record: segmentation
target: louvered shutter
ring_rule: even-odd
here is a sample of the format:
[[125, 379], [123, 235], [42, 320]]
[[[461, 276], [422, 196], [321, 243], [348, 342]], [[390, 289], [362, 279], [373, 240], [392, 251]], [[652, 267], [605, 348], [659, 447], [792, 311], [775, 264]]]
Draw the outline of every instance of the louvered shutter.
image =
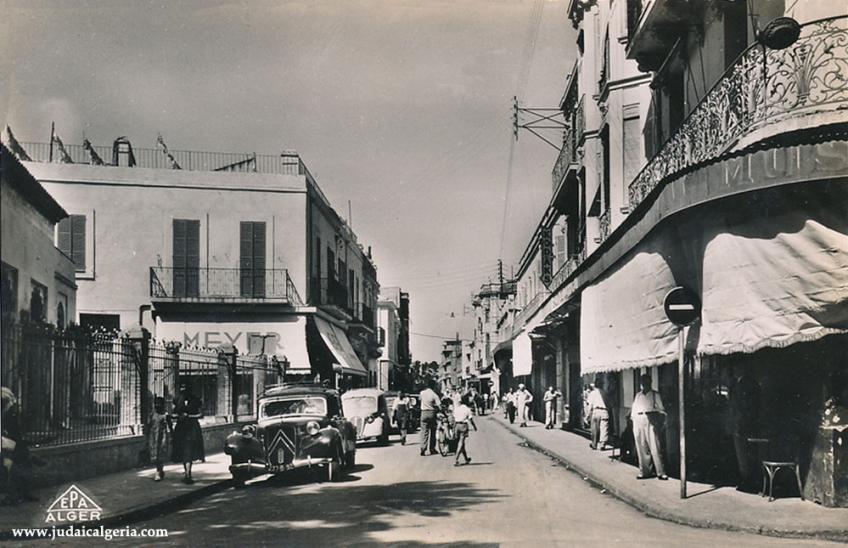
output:
[[83, 215], [71, 215], [71, 246], [72, 250], [71, 257], [76, 267], [76, 271], [86, 271], [86, 217]]

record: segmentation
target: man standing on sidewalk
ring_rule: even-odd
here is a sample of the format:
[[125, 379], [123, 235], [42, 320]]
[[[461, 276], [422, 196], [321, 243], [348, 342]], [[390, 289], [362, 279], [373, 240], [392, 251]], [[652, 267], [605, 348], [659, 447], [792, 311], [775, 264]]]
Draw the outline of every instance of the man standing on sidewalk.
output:
[[426, 388], [420, 392], [419, 398], [421, 415], [420, 450], [420, 455], [424, 456], [429, 447], [430, 455], [436, 454], [436, 414], [440, 406], [440, 399], [438, 395], [432, 388], [433, 382], [431, 379]]
[[529, 404], [533, 402], [533, 396], [531, 392], [526, 389], [525, 385], [521, 383], [515, 397], [516, 399], [516, 405], [521, 422], [519, 426], [522, 427], [526, 427], [529, 416]]
[[636, 394], [631, 409], [636, 449], [640, 468], [640, 474], [636, 479], [646, 479], [651, 477], [652, 462], [659, 480], [668, 480], [664, 469], [664, 465], [660, 442], [660, 430], [666, 414], [660, 394], [651, 389], [651, 376], [646, 374], [640, 377], [640, 385], [641, 391]]
[[556, 409], [557, 399], [563, 394], [550, 385], [548, 389], [545, 393], [543, 399], [545, 407], [545, 429], [553, 429], [556, 421]]
[[591, 445], [591, 449], [605, 449], [609, 440], [609, 410], [604, 392], [597, 381], [591, 385], [591, 390], [588, 396], [588, 407], [590, 418], [592, 440]]

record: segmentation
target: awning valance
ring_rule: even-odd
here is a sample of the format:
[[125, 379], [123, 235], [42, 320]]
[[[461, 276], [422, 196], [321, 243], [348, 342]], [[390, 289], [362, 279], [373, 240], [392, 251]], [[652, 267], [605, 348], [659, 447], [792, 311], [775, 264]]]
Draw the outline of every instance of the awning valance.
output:
[[[676, 359], [676, 328], [666, 319], [661, 302], [668, 290], [677, 285], [687, 286], [698, 294], [702, 304], [702, 319], [691, 328], [687, 347], [701, 355], [751, 353], [766, 347], [782, 347], [799, 342], [816, 340], [830, 334], [848, 332], [848, 215], [848, 202], [844, 191], [816, 194], [809, 192], [802, 201], [791, 194], [766, 196], [769, 214], [757, 216], [717, 205], [665, 227], [638, 246], [610, 272], [583, 290], [581, 301], [581, 369], [584, 374], [669, 363]], [[749, 211], [760, 211], [753, 202]]]
[[676, 328], [666, 319], [663, 307], [663, 299], [666, 293], [676, 285], [672, 273], [661, 252], [654, 250], [635, 253], [618, 269], [585, 289], [581, 296], [580, 345], [582, 373], [620, 370], [630, 368], [652, 366], [673, 361], [676, 356]]
[[362, 364], [343, 330], [327, 321], [316, 316], [314, 320], [322, 339], [335, 358], [343, 373], [348, 374], [362, 376], [367, 376], [368, 372]]

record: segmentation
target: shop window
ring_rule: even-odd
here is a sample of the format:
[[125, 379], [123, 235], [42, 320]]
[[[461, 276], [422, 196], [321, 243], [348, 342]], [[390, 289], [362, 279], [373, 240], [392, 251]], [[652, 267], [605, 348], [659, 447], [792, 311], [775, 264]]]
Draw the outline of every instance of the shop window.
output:
[[119, 331], [120, 329], [120, 315], [114, 314], [79, 314], [80, 325], [92, 330]]

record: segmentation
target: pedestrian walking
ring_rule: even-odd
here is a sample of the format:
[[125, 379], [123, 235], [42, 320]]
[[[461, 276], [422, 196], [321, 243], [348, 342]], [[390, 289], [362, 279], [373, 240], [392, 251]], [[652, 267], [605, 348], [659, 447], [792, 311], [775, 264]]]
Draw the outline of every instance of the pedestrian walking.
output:
[[591, 441], [590, 445], [593, 450], [598, 449], [605, 450], [609, 442], [609, 422], [610, 414], [605, 392], [597, 381], [589, 385], [591, 389], [588, 396], [588, 403], [589, 417], [591, 428]]
[[497, 392], [493, 392], [490, 399], [491, 409], [494, 414], [497, 410], [499, 405], [499, 396]]
[[401, 438], [401, 444], [405, 445], [407, 435], [409, 414], [410, 412], [410, 398], [402, 390], [394, 401], [392, 405], [391, 413], [400, 432]]
[[489, 407], [489, 401], [490, 397], [488, 393], [484, 393], [482, 397], [483, 397], [483, 404], [481, 408], [481, 415], [485, 415], [485, 414]]
[[469, 432], [469, 426], [473, 427], [476, 432], [477, 428], [473, 420], [473, 414], [469, 406], [470, 398], [467, 394], [461, 400], [460, 404], [454, 409], [453, 414], [455, 425], [456, 446], [455, 461], [454, 466], [460, 466], [460, 455], [465, 459], [464, 465], [470, 463], [471, 459], [467, 453], [466, 445]]
[[505, 398], [505, 417], [509, 419], [510, 424], [514, 424], [516, 413], [516, 395], [513, 389], [510, 388]]
[[193, 395], [189, 384], [183, 383], [180, 387], [180, 393], [175, 402], [173, 413], [176, 418], [176, 423], [173, 434], [173, 442], [172, 461], [183, 463], [184, 473], [183, 483], [190, 484], [194, 483], [192, 475], [192, 466], [194, 461], [205, 461], [205, 454], [203, 438], [199, 420], [202, 416], [202, 410], [201, 401]]
[[640, 474], [636, 479], [646, 479], [652, 476], [652, 464], [658, 479], [667, 481], [668, 477], [665, 472], [660, 440], [660, 431], [664, 423], [666, 414], [660, 394], [650, 388], [652, 383], [650, 375], [641, 375], [640, 380], [640, 391], [636, 394], [631, 409], [636, 449], [640, 468]]
[[525, 385], [521, 382], [515, 396], [517, 412], [521, 420], [520, 427], [526, 427], [529, 419], [529, 404], [533, 402], [533, 396], [531, 392], [526, 389]]
[[431, 380], [425, 388], [420, 392], [419, 397], [421, 416], [420, 447], [420, 455], [423, 457], [428, 449], [431, 455], [436, 453], [436, 425], [437, 427], [436, 415], [440, 407], [440, 399], [438, 395], [432, 388], [433, 381]]
[[173, 425], [171, 417], [167, 412], [165, 408], [165, 399], [160, 396], [156, 396], [153, 402], [153, 410], [150, 416], [147, 427], [148, 439], [148, 448], [151, 460], [156, 467], [156, 473], [154, 477], [154, 481], [161, 481], [164, 477], [164, 463], [167, 458], [171, 435], [173, 431]]
[[556, 421], [557, 400], [562, 394], [552, 386], [549, 386], [543, 397], [545, 408], [545, 429], [553, 429]]

